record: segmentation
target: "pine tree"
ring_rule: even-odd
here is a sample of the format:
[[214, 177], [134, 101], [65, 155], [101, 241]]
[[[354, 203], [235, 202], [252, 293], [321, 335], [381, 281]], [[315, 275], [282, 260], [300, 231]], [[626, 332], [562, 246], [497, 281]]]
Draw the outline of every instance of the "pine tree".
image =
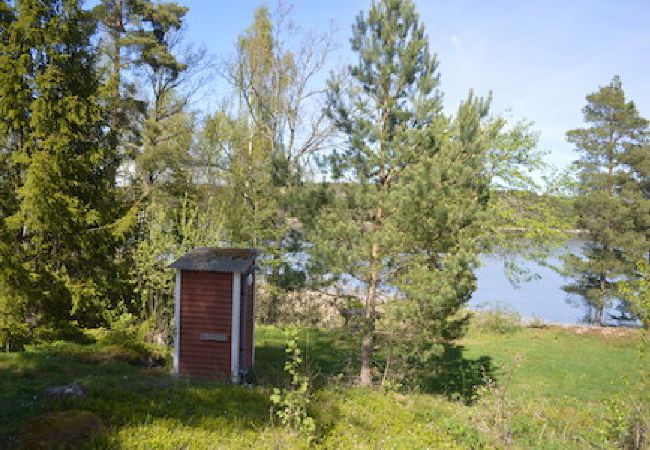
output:
[[374, 3], [367, 15], [361, 13], [353, 27], [352, 48], [359, 56], [358, 63], [350, 67], [351, 83], [347, 86], [336, 80], [330, 82], [328, 112], [347, 139], [346, 150], [332, 156], [334, 174], [349, 184], [346, 193], [321, 216], [318, 242], [311, 256], [335, 275], [349, 274], [364, 282], [366, 289], [363, 301], [364, 317], [362, 335], [360, 385], [371, 385], [378, 302], [393, 297], [400, 312], [394, 315], [415, 345], [422, 344], [434, 335], [437, 340], [458, 336], [459, 322], [452, 317], [468, 299], [473, 289], [477, 220], [487, 200], [487, 180], [483, 173], [487, 148], [481, 126], [490, 102], [471, 97], [460, 106], [458, 117], [451, 121], [442, 112], [436, 57], [430, 52], [425, 32], [412, 2], [407, 0], [384, 0]]
[[120, 250], [121, 259], [128, 268], [128, 279], [136, 289], [135, 295], [126, 302], [126, 306], [144, 320], [150, 320], [155, 336], [164, 340], [169, 333], [172, 292], [168, 289], [174, 280], [167, 267], [170, 257], [179, 253], [179, 218], [174, 214], [194, 193], [190, 181], [189, 153], [193, 137], [195, 118], [187, 109], [189, 93], [183, 91], [202, 53], [179, 47], [183, 44], [180, 33], [188, 8], [173, 2], [156, 2], [149, 0], [102, 0], [92, 11], [100, 26], [100, 52], [105, 85], [100, 96], [109, 110], [110, 142], [122, 156], [123, 162], [119, 178], [130, 207], [123, 213], [120, 228], [127, 241]]
[[187, 185], [186, 173], [177, 173], [186, 161], [187, 145], [181, 144], [176, 152], [169, 152], [171, 148], [192, 131], [191, 119], [186, 108], [189, 94], [183, 93], [181, 87], [188, 82], [190, 65], [195, 68], [203, 57], [203, 53], [180, 47], [182, 40], [179, 33], [188, 9], [173, 2], [156, 3], [150, 0], [102, 0], [91, 12], [100, 25], [100, 44], [98, 48], [102, 63], [104, 86], [100, 94], [109, 111], [110, 143], [119, 150], [123, 160], [119, 181], [129, 186], [130, 197], [137, 203], [131, 210], [132, 215], [145, 208], [146, 199], [154, 190], [171, 186], [169, 178], [160, 175], [174, 171], [173, 177], [183, 185]]
[[[145, 65], [155, 66], [161, 71], [164, 67], [178, 72], [183, 68], [164, 41], [164, 34], [171, 29], [178, 30], [188, 9], [172, 2], [156, 3], [149, 0], [102, 0], [93, 10], [93, 14], [103, 30], [99, 48], [105, 58], [104, 67], [106, 72], [103, 92], [110, 114], [109, 124], [115, 145], [122, 147], [133, 145], [137, 145], [144, 108], [144, 102], [138, 99], [135, 82], [124, 74], [132, 74]], [[134, 151], [127, 148], [122, 151]]]
[[630, 145], [624, 156], [624, 162], [629, 166], [630, 172], [624, 184], [624, 191], [626, 195], [633, 204], [635, 225], [638, 232], [646, 236], [648, 259], [650, 262], [650, 128], [646, 121], [646, 126], [642, 128], [642, 133], [639, 134], [638, 141], [634, 145]]
[[581, 157], [575, 164], [579, 171], [580, 188], [576, 204], [580, 227], [588, 231], [581, 255], [572, 254], [565, 257], [563, 272], [574, 280], [563, 288], [568, 292], [581, 298], [593, 313], [591, 320], [600, 325], [604, 320], [604, 309], [611, 305], [616, 295], [616, 280], [632, 273], [638, 260], [647, 253], [646, 233], [639, 231], [635, 203], [630, 196], [629, 182], [631, 181], [628, 160], [634, 151], [643, 146], [647, 131], [648, 122], [640, 116], [634, 103], [626, 100], [620, 79], [616, 76], [608, 85], [587, 96], [587, 104], [583, 110], [585, 121], [591, 126], [567, 131], [567, 140], [575, 145]]

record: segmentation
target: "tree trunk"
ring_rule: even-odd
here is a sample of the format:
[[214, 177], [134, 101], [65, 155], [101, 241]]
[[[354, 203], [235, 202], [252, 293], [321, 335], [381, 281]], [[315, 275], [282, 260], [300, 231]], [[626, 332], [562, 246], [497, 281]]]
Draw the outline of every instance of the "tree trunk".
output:
[[113, 72], [112, 74], [113, 92], [111, 92], [112, 102], [110, 114], [110, 121], [109, 125], [112, 133], [118, 133], [119, 123], [119, 110], [120, 96], [121, 74], [121, 50], [122, 46], [120, 42], [121, 34], [124, 29], [123, 18], [123, 11], [122, 0], [117, 0], [114, 6], [114, 14], [111, 35], [113, 42]]
[[372, 356], [373, 338], [371, 332], [366, 332], [363, 338], [362, 343], [361, 367], [359, 379], [359, 384], [362, 386], [371, 386], [372, 384], [371, 364]]
[[267, 311], [266, 323], [272, 324], [276, 324], [278, 320], [278, 298], [275, 293], [271, 293], [269, 297], [269, 303]]
[[595, 317], [594, 322], [600, 326], [604, 325], [603, 324], [603, 313], [604, 309], [603, 306], [599, 305], [595, 308]]
[[[364, 324], [361, 354], [361, 367], [359, 379], [360, 386], [372, 386], [372, 375], [371, 371], [375, 323], [375, 309], [378, 281], [378, 268], [380, 248], [379, 243], [373, 243], [371, 250], [371, 269], [368, 286], [365, 309], [365, 324]], [[381, 219], [381, 208], [378, 208], [378, 215]]]
[[388, 354], [387, 358], [382, 379], [382, 386], [386, 385], [385, 384], [388, 379], [390, 369], [392, 361], [393, 349], [393, 336], [391, 332], [389, 343]]
[[595, 316], [594, 320], [599, 326], [603, 326], [603, 316], [605, 300], [606, 290], [606, 280], [605, 273], [600, 273], [600, 283], [601, 299], [601, 303], [595, 307]]
[[[373, 236], [370, 255], [370, 272], [368, 282], [368, 290], [366, 298], [365, 311], [365, 322], [363, 330], [364, 335], [362, 340], [361, 363], [359, 382], [361, 386], [372, 386], [372, 364], [373, 346], [375, 326], [375, 308], [377, 292], [379, 281], [379, 273], [381, 260], [380, 253], [380, 245], [377, 241], [377, 237]], [[389, 113], [389, 108], [385, 106], [382, 113], [382, 130], [380, 144], [380, 151], [381, 161], [379, 173], [379, 182], [377, 186], [380, 195], [387, 188], [388, 182], [384, 163], [385, 159], [385, 144], [387, 140], [387, 128]], [[373, 218], [373, 232], [377, 232], [381, 227], [384, 212], [381, 196]]]

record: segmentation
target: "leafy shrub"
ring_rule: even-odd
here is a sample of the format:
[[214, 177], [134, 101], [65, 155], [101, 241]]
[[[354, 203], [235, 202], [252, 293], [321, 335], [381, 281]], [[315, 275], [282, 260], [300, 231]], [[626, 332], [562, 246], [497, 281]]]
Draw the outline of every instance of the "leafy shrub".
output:
[[107, 344], [113, 344], [118, 345], [131, 346], [141, 341], [139, 334], [139, 329], [136, 316], [130, 313], [123, 313], [109, 318], [110, 330], [103, 338], [103, 342]]
[[511, 446], [513, 442], [513, 438], [517, 428], [526, 427], [527, 423], [522, 424], [521, 420], [526, 418], [520, 414], [521, 407], [516, 399], [510, 392], [515, 371], [522, 365], [522, 354], [516, 354], [511, 365], [503, 368], [503, 379], [498, 383], [490, 378], [486, 380], [485, 385], [479, 388], [478, 396], [479, 398], [478, 405], [481, 411], [477, 418], [479, 429], [492, 440], [495, 447], [500, 448]]
[[633, 385], [627, 378], [622, 379], [622, 384], [626, 386], [625, 395], [614, 398], [609, 398], [603, 401], [606, 414], [600, 431], [604, 438], [617, 443], [621, 448], [638, 449], [650, 448], [650, 356], [648, 352], [650, 345], [650, 336], [647, 331], [642, 336], [639, 351], [639, 381]]
[[41, 323], [32, 328], [29, 323], [16, 321], [3, 321], [0, 314], [0, 350], [19, 351], [29, 344], [39, 344], [62, 340], [84, 344], [93, 343], [95, 340], [76, 324], [76, 322], [63, 320], [52, 323]]
[[516, 332], [522, 328], [522, 320], [521, 315], [506, 305], [498, 304], [491, 310], [478, 311], [474, 312], [470, 324], [470, 329], [481, 333], [498, 334], [507, 334]]
[[309, 393], [310, 384], [309, 377], [300, 373], [301, 366], [303, 361], [298, 343], [298, 328], [291, 327], [286, 330], [286, 358], [284, 369], [290, 378], [289, 388], [274, 388], [270, 399], [272, 403], [271, 412], [278, 417], [284, 426], [305, 435], [311, 442], [315, 429], [315, 423], [313, 418], [308, 415], [308, 407], [310, 402]]
[[[619, 426], [619, 444], [625, 448], [650, 448], [650, 266], [646, 260], [640, 260], [637, 265], [638, 276], [633, 279], [619, 282], [617, 287], [618, 293], [624, 300], [631, 313], [640, 320], [643, 330], [639, 344], [638, 356], [639, 368], [639, 382], [633, 386], [629, 386], [629, 397], [623, 402], [625, 414], [614, 414], [615, 421]], [[629, 384], [625, 379], [624, 384]]]
[[533, 317], [528, 320], [527, 319], [526, 326], [529, 328], [545, 328], [547, 325], [542, 318], [537, 317]]
[[18, 351], [23, 349], [25, 345], [29, 343], [32, 339], [32, 338], [28, 324], [24, 323], [5, 321], [7, 322], [0, 321], [0, 350], [11, 351]]
[[468, 448], [476, 449], [479, 448], [485, 448], [488, 443], [486, 437], [478, 431], [476, 427], [455, 417], [443, 417], [440, 421], [447, 433], [454, 438], [457, 442], [461, 443]]
[[99, 341], [108, 351], [111, 347], [116, 353], [116, 357], [122, 355], [121, 359], [136, 363], [141, 363], [145, 365], [156, 366], [164, 365], [167, 358], [167, 351], [162, 347], [151, 344], [145, 343], [145, 336], [147, 328], [147, 323], [140, 323], [135, 315], [126, 312], [108, 317], [110, 326], [108, 330], [99, 337]]

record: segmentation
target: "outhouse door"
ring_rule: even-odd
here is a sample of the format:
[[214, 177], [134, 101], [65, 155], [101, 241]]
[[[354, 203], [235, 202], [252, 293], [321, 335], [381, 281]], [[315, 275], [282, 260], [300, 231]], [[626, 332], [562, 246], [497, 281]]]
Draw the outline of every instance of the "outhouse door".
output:
[[230, 315], [232, 298], [229, 293], [232, 285], [232, 275], [212, 272], [188, 271], [182, 271], [180, 314], [180, 371], [189, 375], [208, 378], [225, 378], [229, 377], [230, 357], [230, 349], [229, 338], [231, 323]]

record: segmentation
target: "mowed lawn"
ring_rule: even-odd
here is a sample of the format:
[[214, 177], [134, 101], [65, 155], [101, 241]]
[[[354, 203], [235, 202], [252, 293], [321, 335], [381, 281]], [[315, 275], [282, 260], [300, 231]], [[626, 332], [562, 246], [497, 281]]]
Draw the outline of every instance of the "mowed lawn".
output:
[[[608, 399], [624, 399], [638, 378], [638, 333], [634, 331], [549, 328], [525, 329], [506, 335], [473, 333], [447, 349], [438, 362], [440, 367], [420, 388], [408, 390], [367, 390], [349, 386], [350, 376], [356, 371], [357, 349], [347, 333], [323, 330], [305, 330], [302, 334], [308, 368], [316, 377], [311, 411], [318, 426], [313, 446], [327, 448], [472, 448], [500, 446], [501, 441], [516, 448], [557, 448], [614, 447], [608, 435]], [[277, 327], [257, 327], [257, 387], [242, 387], [172, 378], [167, 367], [147, 368], [135, 365], [131, 354], [115, 345], [59, 343], [32, 347], [21, 353], [0, 354], [0, 449], [8, 443], [11, 435], [30, 419], [49, 411], [79, 409], [93, 412], [102, 419], [107, 429], [105, 436], [87, 445], [98, 448], [307, 448], [305, 438], [287, 431], [269, 414], [271, 387], [283, 383], [283, 334]], [[46, 388], [76, 381], [87, 392], [84, 397], [72, 399], [51, 398], [43, 394]], [[480, 386], [493, 379], [497, 387], [491, 390]]]
[[497, 366], [506, 367], [512, 364], [515, 355], [520, 354], [522, 359], [521, 366], [513, 372], [512, 392], [518, 395], [524, 394], [553, 399], [568, 397], [586, 401], [591, 401], [605, 396], [623, 393], [628, 386], [620, 381], [624, 378], [631, 383], [638, 381], [639, 373], [637, 369], [639, 364], [639, 330], [607, 328], [567, 327], [554, 327], [545, 329], [525, 329], [512, 334], [468, 336], [459, 343], [466, 348], [465, 355], [469, 358], [477, 357], [481, 355], [489, 355]]

